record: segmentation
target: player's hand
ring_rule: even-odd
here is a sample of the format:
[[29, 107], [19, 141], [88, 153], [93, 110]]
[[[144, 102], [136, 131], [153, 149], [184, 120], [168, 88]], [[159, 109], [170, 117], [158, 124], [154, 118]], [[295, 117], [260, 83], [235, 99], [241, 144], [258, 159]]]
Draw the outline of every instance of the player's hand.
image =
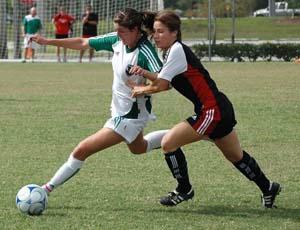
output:
[[137, 83], [130, 79], [126, 81], [126, 85], [132, 89], [132, 95], [130, 96], [134, 97], [144, 94], [142, 90], [147, 85], [143, 84], [137, 84]]
[[35, 36], [31, 37], [30, 41], [33, 41], [41, 45], [47, 45], [47, 41], [49, 41], [47, 39], [39, 35], [33, 35]]
[[135, 65], [131, 67], [129, 71], [130, 75], [135, 75], [144, 76], [146, 72], [147, 71], [139, 66]]
[[137, 85], [138, 86], [134, 86], [131, 92], [132, 93], [131, 96], [134, 97], [140, 96], [145, 94], [144, 90], [145, 88], [145, 86]]

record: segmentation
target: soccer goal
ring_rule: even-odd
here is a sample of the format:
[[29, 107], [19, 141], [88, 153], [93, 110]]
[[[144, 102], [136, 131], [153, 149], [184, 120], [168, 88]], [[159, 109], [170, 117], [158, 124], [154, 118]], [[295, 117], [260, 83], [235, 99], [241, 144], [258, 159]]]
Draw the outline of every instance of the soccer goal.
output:
[[[22, 22], [25, 16], [29, 14], [31, 7], [36, 7], [37, 15], [41, 20], [42, 26], [41, 34], [47, 37], [55, 38], [55, 33], [52, 17], [58, 13], [60, 7], [64, 7], [67, 13], [75, 18], [75, 20], [69, 32], [69, 37], [77, 37], [82, 36], [82, 17], [88, 4], [92, 6], [92, 11], [98, 15], [97, 35], [114, 31], [112, 20], [116, 12], [127, 7], [134, 8], [139, 11], [149, 10], [151, 11], [155, 11], [163, 9], [163, 0], [88, 0], [0, 0], [0, 59], [11, 60], [21, 60], [23, 57], [23, 49]], [[35, 57], [37, 61], [56, 61], [56, 47], [44, 46], [39, 46], [35, 52]], [[103, 52], [94, 53], [93, 61], [104, 61], [109, 59], [110, 54]], [[79, 61], [79, 51], [69, 50], [67, 52], [67, 57], [68, 61]], [[88, 52], [86, 51], [83, 57], [83, 62], [88, 61]]]

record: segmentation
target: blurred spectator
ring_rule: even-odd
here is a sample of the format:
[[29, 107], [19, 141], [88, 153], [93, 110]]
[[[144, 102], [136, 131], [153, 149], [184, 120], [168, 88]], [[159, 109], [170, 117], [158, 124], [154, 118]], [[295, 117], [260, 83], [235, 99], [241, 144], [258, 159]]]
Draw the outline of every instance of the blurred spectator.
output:
[[[93, 12], [92, 11], [92, 7], [93, 6], [89, 5], [85, 7], [85, 12], [82, 17], [83, 28], [82, 31], [82, 36], [83, 38], [87, 38], [95, 36], [97, 36], [97, 30], [98, 18], [98, 14]], [[93, 49], [89, 49], [89, 61], [91, 62], [93, 57], [94, 51]], [[84, 53], [84, 50], [81, 50], [80, 53], [79, 62], [82, 62], [82, 58]]]
[[[61, 6], [59, 9], [59, 13], [54, 16], [52, 20], [53, 23], [55, 27], [55, 38], [60, 39], [68, 38], [69, 36], [69, 34], [72, 30], [72, 24], [74, 23], [75, 19], [75, 18], [67, 13], [64, 7]], [[63, 48], [64, 54], [63, 58], [63, 62], [66, 62], [67, 60], [67, 48]], [[57, 61], [60, 62], [61, 62], [60, 53], [60, 47], [57, 47]]]
[[25, 63], [27, 59], [31, 58], [33, 63], [34, 61], [35, 50], [37, 47], [37, 43], [33, 42], [30, 41], [30, 38], [35, 35], [39, 34], [39, 32], [42, 28], [41, 20], [40, 19], [37, 15], [36, 9], [37, 8], [33, 7], [30, 10], [30, 14], [25, 16], [23, 20], [22, 33], [22, 34], [24, 38], [24, 58], [22, 62], [24, 62]]

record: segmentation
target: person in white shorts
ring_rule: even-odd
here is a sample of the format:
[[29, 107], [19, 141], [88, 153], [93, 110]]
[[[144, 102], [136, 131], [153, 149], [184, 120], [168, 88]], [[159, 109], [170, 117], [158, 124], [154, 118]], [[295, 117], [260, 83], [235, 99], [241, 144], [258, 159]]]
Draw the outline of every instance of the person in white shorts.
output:
[[[25, 16], [23, 20], [23, 23], [22, 32], [24, 39], [24, 57], [23, 62], [26, 62], [27, 57], [30, 56], [31, 56], [32, 61], [34, 60], [35, 52], [36, 47], [37, 49], [37, 45], [35, 42], [31, 42], [30, 39], [35, 35], [37, 35], [42, 28], [41, 20], [40, 19], [37, 15], [36, 8], [34, 7], [33, 6], [30, 10], [30, 14]], [[31, 53], [28, 52], [31, 51]]]
[[93, 48], [97, 51], [101, 50], [105, 50], [113, 52], [112, 65], [114, 78], [113, 78], [111, 110], [111, 117], [99, 131], [81, 141], [74, 149], [69, 158], [58, 170], [51, 180], [42, 187], [49, 193], [54, 189], [65, 182], [79, 171], [86, 158], [95, 153], [122, 142], [125, 142], [132, 153], [136, 154], [140, 154], [160, 147], [161, 139], [168, 130], [161, 130], [150, 133], [144, 137], [143, 130], [149, 120], [153, 118], [151, 111], [151, 96], [145, 95], [140, 97], [132, 98], [131, 93], [130, 82], [141, 83], [146, 83], [145, 77], [130, 74], [130, 68], [134, 65], [139, 65], [152, 72], [159, 72], [162, 64], [156, 52], [151, 43], [147, 38], [147, 34], [140, 27], [147, 25], [147, 18], [153, 17], [152, 13], [146, 12], [142, 13], [128, 7], [124, 11], [119, 11], [114, 18], [114, 22], [115, 32], [101, 36], [89, 38], [46, 39], [40, 36], [34, 36], [32, 40], [42, 45], [51, 45], [80, 50]]

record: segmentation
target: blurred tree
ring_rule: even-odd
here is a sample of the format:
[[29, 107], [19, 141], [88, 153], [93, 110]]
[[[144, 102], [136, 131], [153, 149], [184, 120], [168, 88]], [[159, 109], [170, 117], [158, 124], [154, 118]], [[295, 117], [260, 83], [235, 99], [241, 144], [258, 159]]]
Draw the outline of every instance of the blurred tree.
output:
[[[212, 0], [213, 14], [217, 17], [231, 17], [231, 14], [232, 0]], [[250, 16], [255, 8], [257, 0], [250, 0], [246, 1], [242, 0], [235, 0], [236, 4], [236, 16]], [[207, 17], [208, 11], [208, 0], [204, 0], [202, 4], [200, 6], [201, 12], [201, 16], [206, 17]]]
[[195, 4], [199, 4], [203, 3], [204, 0], [164, 0], [164, 4], [165, 8], [175, 9], [179, 9], [185, 11], [189, 9], [192, 9]]

